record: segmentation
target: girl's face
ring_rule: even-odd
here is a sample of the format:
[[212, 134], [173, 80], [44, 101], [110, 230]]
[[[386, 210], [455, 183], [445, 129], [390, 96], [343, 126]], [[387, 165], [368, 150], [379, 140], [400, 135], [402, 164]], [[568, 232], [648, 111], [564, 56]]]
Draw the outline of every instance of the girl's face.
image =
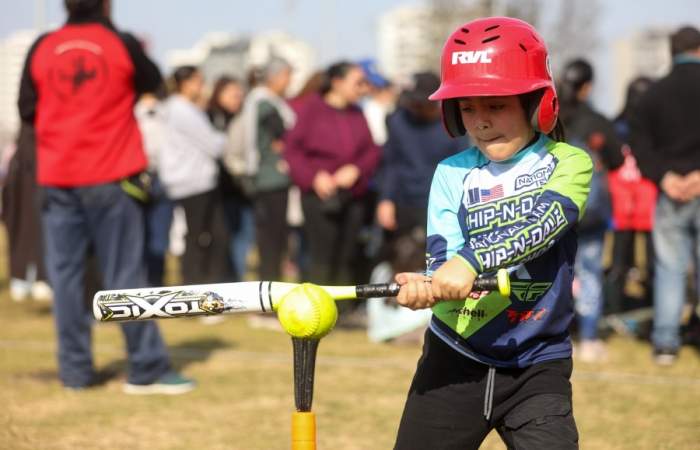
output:
[[268, 87], [274, 92], [279, 95], [283, 97], [290, 83], [292, 73], [291, 68], [285, 68], [270, 77], [267, 83]]
[[348, 103], [352, 104], [357, 103], [364, 94], [366, 89], [366, 81], [363, 70], [359, 67], [351, 67], [344, 77], [333, 80], [332, 85], [332, 90], [341, 97]]
[[225, 85], [225, 87], [219, 92], [218, 101], [219, 105], [226, 111], [233, 114], [237, 113], [241, 108], [244, 95], [243, 94], [243, 90], [240, 84], [232, 82]]
[[493, 97], [471, 97], [459, 99], [458, 103], [463, 123], [471, 139], [480, 150], [491, 161], [503, 161], [510, 158], [527, 144], [534, 136], [534, 131], [526, 117], [525, 113], [518, 96], [507, 96]]
[[203, 91], [204, 84], [204, 80], [201, 72], [198, 71], [193, 73], [191, 77], [183, 82], [180, 89], [180, 93], [195, 103], [201, 98]]

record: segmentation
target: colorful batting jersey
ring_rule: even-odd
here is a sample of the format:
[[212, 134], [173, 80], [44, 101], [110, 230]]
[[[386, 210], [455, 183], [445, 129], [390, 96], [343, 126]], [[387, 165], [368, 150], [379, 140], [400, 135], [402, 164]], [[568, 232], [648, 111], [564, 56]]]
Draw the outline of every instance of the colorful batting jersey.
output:
[[577, 237], [573, 227], [582, 216], [589, 189], [593, 165], [586, 151], [542, 136], [505, 162], [489, 161], [475, 146], [441, 162], [436, 169], [431, 187], [428, 211], [427, 270], [429, 275], [453, 256], [461, 257], [475, 273], [488, 275], [505, 266], [510, 274], [512, 289], [509, 299], [493, 291], [478, 298], [439, 302], [433, 308], [431, 330], [460, 353], [486, 364], [499, 367], [525, 367], [542, 361], [571, 357], [571, 342], [567, 329], [574, 315], [571, 289]]

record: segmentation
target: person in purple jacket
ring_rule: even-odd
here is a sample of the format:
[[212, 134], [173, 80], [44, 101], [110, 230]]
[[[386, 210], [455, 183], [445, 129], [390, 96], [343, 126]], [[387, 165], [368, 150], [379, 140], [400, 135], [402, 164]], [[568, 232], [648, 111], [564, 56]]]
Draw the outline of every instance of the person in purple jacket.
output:
[[309, 280], [321, 284], [353, 284], [351, 263], [357, 248], [357, 238], [365, 216], [365, 204], [364, 197], [367, 193], [369, 180], [377, 169], [380, 158], [380, 149], [374, 143], [362, 111], [355, 105], [365, 90], [366, 82], [362, 68], [350, 62], [338, 62], [328, 68], [319, 93], [311, 95], [300, 112], [295, 127], [287, 134], [284, 154], [289, 166], [292, 180], [302, 190], [302, 204], [305, 221], [304, 228], [308, 238], [310, 255]]

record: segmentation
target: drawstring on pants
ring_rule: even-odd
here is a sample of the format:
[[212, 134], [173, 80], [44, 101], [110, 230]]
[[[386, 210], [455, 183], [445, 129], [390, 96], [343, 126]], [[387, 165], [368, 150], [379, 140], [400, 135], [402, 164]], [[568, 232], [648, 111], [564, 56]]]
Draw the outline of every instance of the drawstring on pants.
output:
[[491, 417], [493, 406], [493, 400], [496, 368], [490, 365], [489, 367], [487, 375], [485, 395], [484, 404], [484, 416], [487, 421], [489, 421]]

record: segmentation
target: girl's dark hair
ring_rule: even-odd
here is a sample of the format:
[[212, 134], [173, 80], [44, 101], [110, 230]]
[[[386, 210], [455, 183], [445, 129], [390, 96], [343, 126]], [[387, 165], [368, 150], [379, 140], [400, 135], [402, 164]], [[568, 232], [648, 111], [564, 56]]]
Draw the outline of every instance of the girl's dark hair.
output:
[[295, 98], [300, 98], [312, 93], [318, 93], [325, 79], [325, 71], [316, 71], [309, 77], [300, 91], [296, 94]]
[[646, 92], [653, 82], [651, 78], [640, 76], [629, 83], [627, 88], [625, 104], [622, 110], [615, 120], [617, 121], [624, 120], [629, 120], [630, 113], [635, 109], [645, 91]]
[[571, 61], [565, 66], [558, 84], [558, 95], [561, 103], [565, 108], [577, 105], [580, 101], [578, 98], [579, 92], [584, 85], [593, 81], [594, 77], [594, 71], [592, 65], [584, 59], [579, 58]]
[[194, 77], [198, 72], [199, 74], [199, 69], [194, 66], [188, 65], [176, 68], [172, 75], [174, 86], [175, 92], [180, 92], [184, 82]]
[[[535, 91], [520, 95], [519, 99], [528, 120], [532, 123], [534, 115], [542, 97], [544, 90], [540, 89]], [[566, 140], [565, 129], [560, 115], [552, 131], [546, 135], [555, 141], [562, 142]]]
[[566, 133], [564, 125], [561, 120], [557, 120], [554, 128], [551, 132], [546, 135], [554, 141], [561, 142], [566, 142]]
[[674, 57], [680, 54], [700, 48], [700, 30], [692, 26], [684, 26], [671, 35], [670, 43], [671, 51], [671, 55]]
[[160, 83], [156, 89], [151, 93], [159, 100], [165, 100], [168, 96], [168, 89], [167, 82], [165, 81]]
[[96, 14], [102, 12], [104, 0], [64, 0], [64, 6], [70, 18], [79, 18]]
[[421, 227], [415, 227], [409, 231], [395, 237], [388, 249], [388, 258], [395, 273], [406, 272], [417, 272], [425, 269], [425, 230]]
[[333, 80], [345, 78], [347, 74], [352, 68], [359, 67], [355, 64], [351, 62], [347, 61], [341, 61], [333, 64], [326, 69], [324, 76], [324, 78], [319, 90], [320, 94], [323, 95], [327, 94], [331, 89]]
[[261, 83], [263, 78], [262, 69], [258, 66], [254, 66], [249, 69], [246, 75], [246, 83], [250, 91]]
[[228, 75], [223, 75], [215, 82], [212, 93], [207, 106], [207, 110], [220, 109], [220, 106], [218, 98], [220, 94], [228, 84], [235, 84], [240, 85], [240, 81], [236, 78]]

